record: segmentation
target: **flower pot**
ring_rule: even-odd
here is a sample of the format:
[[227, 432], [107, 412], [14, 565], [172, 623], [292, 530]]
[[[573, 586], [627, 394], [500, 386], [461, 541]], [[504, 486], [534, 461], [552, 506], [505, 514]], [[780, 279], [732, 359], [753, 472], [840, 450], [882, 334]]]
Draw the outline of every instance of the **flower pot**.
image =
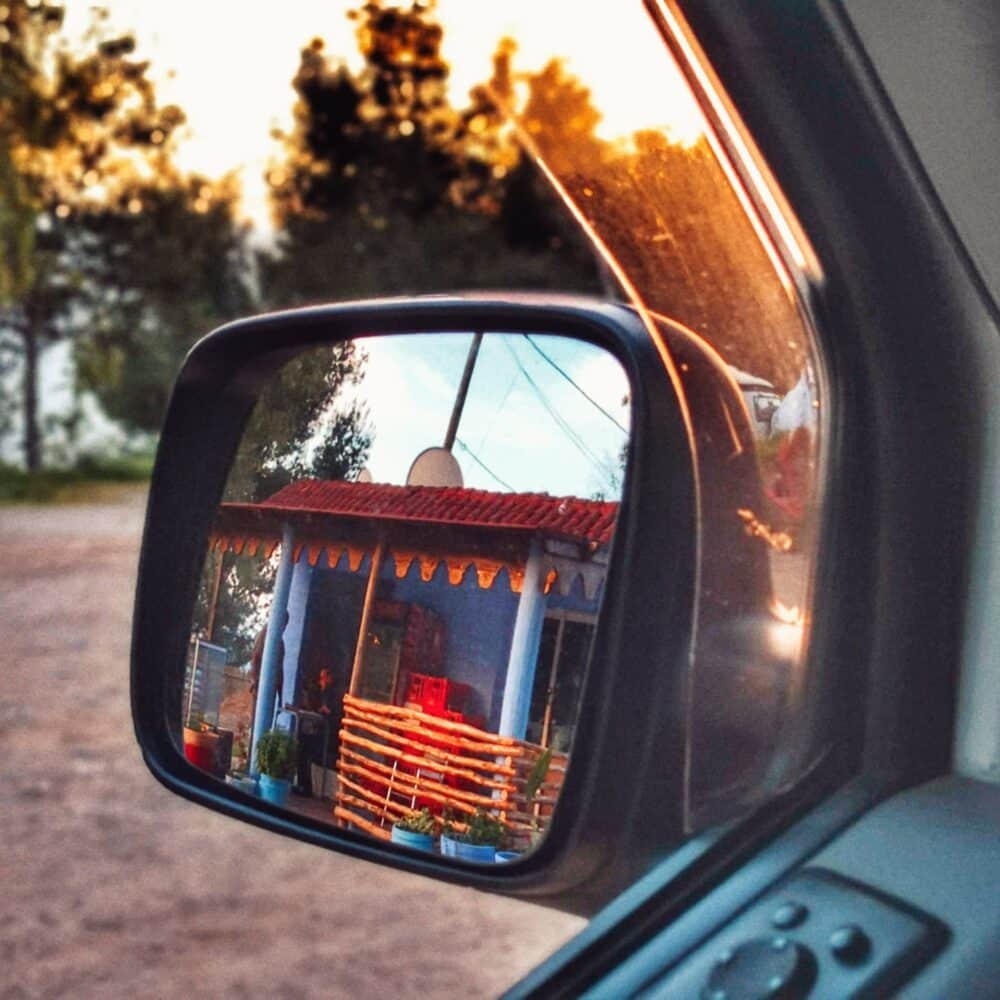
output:
[[183, 733], [184, 754], [187, 760], [201, 770], [211, 773], [215, 773], [217, 766], [216, 762], [219, 737], [213, 732], [193, 729], [185, 727]]
[[291, 782], [285, 779], [274, 778], [268, 775], [260, 774], [258, 782], [260, 798], [279, 806], [286, 806], [289, 797]]
[[512, 862], [520, 858], [522, 852], [514, 851], [501, 851], [499, 850], [495, 852], [495, 861], [498, 863]]
[[247, 794], [254, 795], [258, 795], [258, 783], [257, 779], [248, 775], [243, 773], [233, 774], [227, 777], [227, 783]]
[[468, 844], [442, 835], [441, 840], [441, 855], [458, 858], [462, 860], [484, 863], [494, 863], [496, 850], [493, 845], [478, 845]]
[[434, 839], [432, 835], [428, 834], [423, 834], [401, 829], [394, 825], [391, 831], [391, 842], [428, 852], [433, 852], [434, 846]]

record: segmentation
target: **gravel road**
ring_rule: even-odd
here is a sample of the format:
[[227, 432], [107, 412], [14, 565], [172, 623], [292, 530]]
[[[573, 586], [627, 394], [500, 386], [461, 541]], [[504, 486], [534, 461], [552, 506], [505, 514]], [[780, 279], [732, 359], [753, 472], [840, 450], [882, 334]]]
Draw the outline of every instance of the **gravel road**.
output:
[[171, 796], [148, 775], [134, 741], [128, 707], [129, 620], [143, 506], [142, 494], [128, 490], [107, 504], [0, 509], [0, 997], [328, 997], [495, 996], [584, 925], [578, 918], [357, 862], [238, 824]]

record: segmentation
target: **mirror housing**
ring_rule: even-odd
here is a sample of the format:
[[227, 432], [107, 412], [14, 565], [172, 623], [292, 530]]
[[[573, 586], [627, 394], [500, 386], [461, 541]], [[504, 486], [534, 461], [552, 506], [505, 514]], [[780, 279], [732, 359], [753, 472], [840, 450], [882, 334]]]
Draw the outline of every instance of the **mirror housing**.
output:
[[[213, 332], [192, 350], [178, 378], [165, 420], [152, 479], [137, 589], [132, 652], [132, 704], [136, 734], [148, 766], [163, 785], [193, 801], [268, 829], [363, 858], [489, 890], [527, 897], [580, 912], [593, 912], [684, 838], [690, 656], [694, 612], [698, 521], [696, 483], [688, 413], [679, 396], [676, 376], [636, 312], [624, 306], [545, 294], [402, 299], [302, 309], [238, 321]], [[631, 384], [632, 426], [623, 496], [603, 603], [581, 700], [573, 758], [548, 834], [538, 848], [514, 865], [479, 868], [408, 851], [281, 810], [210, 778], [185, 759], [179, 743], [179, 714], [168, 709], [183, 684], [189, 630], [201, 566], [220, 497], [246, 421], [263, 386], [281, 366], [306, 348], [339, 342], [371, 333], [437, 333], [475, 329], [563, 335], [602, 346], [619, 361]], [[658, 335], [687, 358], [685, 367], [717, 379], [720, 363], [691, 333], [668, 321], [659, 321]]]

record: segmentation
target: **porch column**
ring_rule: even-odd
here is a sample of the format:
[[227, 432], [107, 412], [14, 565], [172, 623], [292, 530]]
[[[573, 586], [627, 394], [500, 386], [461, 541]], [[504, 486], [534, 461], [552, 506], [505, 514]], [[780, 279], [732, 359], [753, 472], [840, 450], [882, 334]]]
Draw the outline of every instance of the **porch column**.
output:
[[277, 693], [283, 703], [294, 703], [299, 695], [302, 670], [301, 656], [304, 643], [307, 613], [313, 573], [313, 568], [304, 556], [294, 563], [287, 607], [289, 618], [283, 634], [284, 646], [284, 659], [282, 672], [284, 681], [283, 691]]
[[256, 762], [256, 749], [259, 738], [270, 729], [274, 708], [279, 668], [278, 655], [284, 629], [293, 572], [294, 531], [289, 524], [282, 527], [281, 553], [275, 584], [274, 594], [262, 656], [255, 709], [250, 760], [250, 774], [259, 774]]
[[533, 538], [526, 566], [515, 621], [508, 662], [499, 727], [500, 735], [523, 739], [526, 733], [532, 690], [546, 603], [543, 587], [544, 578], [542, 545]]

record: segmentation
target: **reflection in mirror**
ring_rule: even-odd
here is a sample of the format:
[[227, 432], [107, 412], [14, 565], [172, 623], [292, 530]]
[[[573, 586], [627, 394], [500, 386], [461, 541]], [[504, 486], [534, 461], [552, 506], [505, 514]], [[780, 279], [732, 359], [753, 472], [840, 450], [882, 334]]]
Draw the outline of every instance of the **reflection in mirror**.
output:
[[556, 336], [486, 333], [370, 337], [307, 351], [282, 368], [261, 393], [231, 469], [204, 564], [182, 701], [184, 754], [196, 767], [285, 809], [386, 840], [475, 861], [509, 861], [538, 843], [550, 820], [571, 754], [584, 676], [606, 578], [628, 442], [630, 386], [617, 360], [598, 347]]

